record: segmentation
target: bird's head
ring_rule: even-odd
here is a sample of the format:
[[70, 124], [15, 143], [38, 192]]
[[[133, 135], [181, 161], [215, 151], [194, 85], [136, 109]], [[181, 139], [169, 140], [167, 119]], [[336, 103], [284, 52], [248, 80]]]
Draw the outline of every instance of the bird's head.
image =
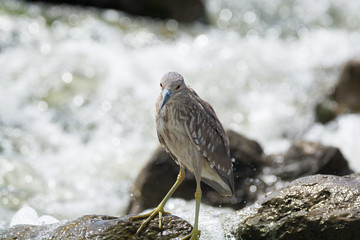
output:
[[162, 93], [162, 99], [160, 109], [163, 108], [166, 103], [179, 94], [184, 91], [186, 91], [186, 86], [183, 78], [181, 74], [174, 72], [169, 72], [165, 74], [164, 74], [162, 78], [161, 77], [160, 85]]

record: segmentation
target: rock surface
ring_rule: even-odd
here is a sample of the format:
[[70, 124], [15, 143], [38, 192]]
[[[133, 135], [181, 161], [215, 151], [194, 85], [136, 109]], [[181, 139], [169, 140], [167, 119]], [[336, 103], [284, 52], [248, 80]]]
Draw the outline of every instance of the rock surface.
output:
[[206, 22], [206, 17], [204, 3], [200, 0], [138, 0], [134, 1], [124, 0], [55, 0], [27, 0], [32, 2], [39, 1], [58, 4], [66, 4], [86, 6], [91, 6], [101, 8], [107, 8], [119, 10], [135, 15], [146, 16], [155, 18], [166, 19], [174, 19], [180, 22], [188, 23], [197, 21]]
[[333, 93], [325, 98], [324, 100], [317, 105], [315, 110], [316, 112], [317, 120], [322, 123], [325, 123], [330, 121], [340, 114], [347, 113], [360, 113], [360, 58], [356, 59], [353, 59], [347, 62], [344, 67], [338, 81]]
[[[230, 151], [233, 158], [233, 167], [235, 186], [235, 198], [223, 197], [210, 187], [202, 183], [202, 189], [203, 193], [202, 202], [214, 206], [224, 206], [239, 209], [253, 203], [267, 192], [272, 190], [279, 185], [293, 180], [300, 177], [316, 174], [323, 174], [344, 175], [353, 173], [345, 159], [338, 148], [321, 145], [322, 144], [303, 141], [295, 141], [288, 151], [282, 154], [272, 155], [266, 156], [258, 143], [232, 131], [227, 131], [230, 142]], [[147, 209], [155, 208], [160, 202], [175, 182], [179, 168], [167, 153], [160, 147], [156, 151], [150, 160], [138, 176], [133, 186], [132, 193], [132, 198], [128, 207], [128, 213], [135, 214]], [[187, 200], [194, 199], [196, 181], [191, 173], [187, 173], [186, 178], [183, 183], [174, 194], [173, 197], [182, 198]]]
[[317, 174], [329, 174], [342, 176], [350, 174], [354, 172], [349, 167], [348, 163], [338, 148], [329, 146], [325, 146], [319, 143], [300, 140], [295, 140], [286, 153], [282, 154], [269, 156], [266, 164], [270, 164], [271, 173], [284, 180], [290, 181], [300, 177]]
[[[90, 240], [94, 239], [111, 240], [136, 239], [134, 236], [137, 230], [144, 219], [131, 220], [129, 215], [121, 218], [108, 216], [94, 215], [86, 215], [84, 216], [72, 221], [67, 221], [53, 224], [41, 225], [16, 225], [3, 232], [0, 232], [0, 239], [8, 240], [17, 239], [35, 239], [48, 240], [57, 239], [80, 240]], [[159, 222], [157, 217], [150, 221], [148, 225], [141, 233], [140, 238], [143, 239], [172, 239], [184, 237], [191, 233], [192, 227], [188, 222], [178, 217], [170, 215], [163, 215], [163, 223], [161, 231], [159, 228]]]
[[237, 229], [232, 233], [239, 239], [243, 239], [250, 240], [255, 239], [278, 240], [293, 239], [297, 240], [304, 239], [325, 239], [329, 240], [348, 239], [358, 239], [360, 235], [360, 173], [342, 177], [330, 175], [317, 175], [305, 177], [294, 181], [285, 187], [268, 195], [264, 198], [258, 201], [252, 206], [237, 213], [241, 220], [238, 224]]
[[[245, 206], [247, 202], [252, 202], [256, 200], [256, 193], [249, 190], [249, 186], [253, 184], [249, 179], [253, 179], [258, 173], [261, 168], [263, 160], [263, 151], [261, 147], [258, 143], [232, 131], [228, 131], [230, 143], [230, 149], [232, 157], [234, 158], [233, 167], [235, 181], [236, 199], [221, 196], [213, 189], [202, 182], [202, 202], [214, 206], [226, 206], [239, 209]], [[160, 146], [155, 152], [147, 164], [139, 174], [132, 188], [132, 198], [129, 205], [127, 213], [135, 214], [147, 209], [156, 207], [160, 202], [175, 182], [179, 171], [179, 167], [169, 155]], [[194, 199], [196, 184], [195, 178], [192, 174], [187, 172], [186, 178], [174, 194], [173, 197], [178, 198], [182, 198], [187, 200]], [[248, 187], [243, 188], [243, 183]]]

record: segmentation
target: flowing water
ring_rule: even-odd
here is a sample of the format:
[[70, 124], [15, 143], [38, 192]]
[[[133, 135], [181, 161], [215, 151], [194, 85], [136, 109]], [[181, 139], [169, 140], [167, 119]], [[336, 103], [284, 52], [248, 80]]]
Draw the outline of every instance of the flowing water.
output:
[[[158, 144], [154, 120], [155, 101], [159, 93], [159, 79], [166, 71], [179, 71], [200, 96], [211, 103], [224, 125], [260, 142], [268, 154], [285, 150], [294, 138], [305, 138], [340, 147], [353, 169], [360, 171], [360, 115], [345, 115], [325, 126], [314, 124], [314, 105], [333, 89], [342, 66], [347, 60], [360, 54], [360, 2], [356, 0], [287, 1], [283, 0], [260, 1], [212, 0], [205, 1], [210, 21], [208, 26], [200, 24], [182, 25], [173, 20], [161, 21], [131, 16], [112, 10], [100, 10], [32, 4], [11, 0], [0, 0], [0, 229], [8, 227], [13, 216], [13, 225], [22, 221], [30, 214], [27, 210], [14, 215], [20, 208], [26, 206], [36, 210], [39, 215], [51, 215], [45, 222], [76, 218], [85, 214], [123, 215], [130, 196], [129, 191], [132, 182]], [[232, 211], [202, 206], [200, 226], [206, 239], [220, 239], [222, 235], [219, 214]], [[193, 221], [194, 201], [170, 200], [168, 209]], [[201, 224], [202, 219], [213, 220], [213, 224]], [[32, 221], [37, 223], [36, 215], [31, 210]]]

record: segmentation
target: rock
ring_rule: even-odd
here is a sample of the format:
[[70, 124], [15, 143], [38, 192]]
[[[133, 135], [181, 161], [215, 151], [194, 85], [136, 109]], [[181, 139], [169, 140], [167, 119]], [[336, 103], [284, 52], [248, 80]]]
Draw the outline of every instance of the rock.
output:
[[[255, 181], [254, 179], [261, 168], [263, 160], [263, 151], [261, 147], [258, 143], [232, 131], [228, 131], [230, 143], [230, 149], [232, 157], [234, 158], [233, 167], [235, 181], [236, 199], [222, 196], [206, 184], [202, 183], [202, 202], [214, 206], [225, 206], [240, 209], [248, 203], [256, 200], [256, 193], [248, 188], [254, 184], [262, 185], [261, 181]], [[160, 146], [155, 152], [149, 161], [139, 174], [132, 188], [132, 198], [129, 205], [127, 213], [135, 214], [147, 209], [156, 207], [164, 197], [176, 180], [179, 171], [179, 167], [169, 155]], [[192, 174], [187, 172], [186, 178], [174, 194], [173, 197], [178, 198], [182, 198], [187, 200], [194, 199], [196, 184], [195, 178]]]
[[[0, 239], [8, 240], [13, 239], [40, 239], [45, 240], [49, 239], [88, 240], [95, 239], [110, 240], [134, 239], [134, 235], [144, 219], [131, 220], [129, 215], [121, 218], [108, 216], [94, 215], [86, 215], [75, 220], [52, 224], [40, 225], [16, 225], [0, 233]], [[170, 215], [163, 215], [163, 223], [161, 231], [159, 228], [159, 222], [157, 217], [150, 221], [147, 227], [141, 233], [141, 239], [171, 239], [184, 237], [191, 233], [192, 227], [188, 222], [178, 217]]]
[[360, 59], [353, 59], [346, 63], [341, 75], [338, 83], [335, 89], [333, 98], [337, 102], [338, 106], [337, 112], [341, 113], [348, 112], [360, 112]]
[[230, 150], [233, 161], [233, 167], [235, 187], [235, 195], [236, 201], [234, 201], [223, 205], [236, 209], [240, 209], [256, 200], [259, 194], [265, 193], [267, 186], [261, 179], [261, 175], [265, 161], [264, 162], [265, 156], [263, 150], [259, 143], [233, 131], [227, 131], [230, 143]]
[[259, 200], [253, 205], [241, 211], [236, 212], [239, 218], [237, 226], [232, 233], [238, 239], [255, 240], [285, 240], [292, 239], [296, 240], [309, 239], [325, 239], [329, 240], [348, 239], [358, 239], [360, 232], [360, 173], [342, 177], [330, 175], [317, 175], [305, 177], [292, 182], [285, 187], [268, 195], [264, 198]]
[[340, 150], [335, 147], [325, 146], [319, 143], [300, 140], [296, 140], [284, 155], [275, 155], [269, 156], [267, 164], [271, 163], [271, 174], [275, 175], [283, 180], [290, 181], [300, 177], [317, 174], [328, 174], [339, 175], [339, 176], [351, 174], [353, 171], [349, 167], [347, 160], [343, 156]]
[[[157, 206], [165, 196], [175, 182], [179, 171], [179, 167], [169, 155], [162, 147], [158, 147], [150, 159], [139, 174], [133, 185], [131, 192], [131, 200], [128, 207], [127, 213], [135, 214], [141, 212], [146, 209], [153, 208]], [[182, 185], [181, 184], [172, 197], [181, 197], [188, 200], [194, 198], [195, 187], [192, 183], [193, 179], [188, 173]]]
[[332, 120], [340, 114], [347, 113], [360, 113], [360, 58], [348, 61], [345, 65], [340, 76], [337, 84], [334, 91], [331, 95], [327, 96], [317, 105], [315, 110], [316, 114], [317, 121], [322, 123], [326, 123]]
[[324, 124], [325, 124], [333, 120], [337, 117], [337, 114], [336, 110], [338, 106], [336, 102], [335, 101], [328, 98], [328, 96], [326, 96], [322, 101], [317, 104], [315, 108], [316, 121], [321, 123]]
[[[229, 129], [228, 134], [230, 142], [230, 151], [233, 158], [233, 167], [235, 186], [235, 197], [231, 198], [222, 196], [206, 184], [202, 183], [202, 191], [203, 193], [202, 202], [212, 206], [226, 206], [237, 210], [255, 202], [260, 197], [277, 186], [301, 177], [316, 174], [323, 174], [346, 175], [354, 172], [349, 167], [348, 163], [338, 148], [326, 146], [316, 143], [304, 141], [295, 141], [288, 151], [283, 154], [265, 156], [262, 147], [255, 141], [249, 139]], [[135, 182], [131, 191], [132, 197], [127, 210], [127, 214], [135, 214], [157, 206], [175, 182], [179, 169], [179, 167], [164, 150], [160, 147], [155, 152], [148, 163], [142, 170]], [[187, 173], [185, 180], [172, 197], [178, 198], [182, 198], [187, 200], [194, 199], [194, 195], [196, 183], [195, 179], [191, 173]]]
[[56, 4], [69, 4], [74, 5], [89, 6], [101, 8], [107, 8], [119, 10], [135, 15], [145, 16], [162, 19], [172, 19], [176, 20], [180, 22], [188, 23], [197, 21], [206, 22], [206, 17], [204, 3], [200, 0], [138, 0], [134, 1], [124, 0], [101, 0], [103, 1], [95, 0], [27, 0], [32, 2], [36, 1], [40, 1], [45, 2]]

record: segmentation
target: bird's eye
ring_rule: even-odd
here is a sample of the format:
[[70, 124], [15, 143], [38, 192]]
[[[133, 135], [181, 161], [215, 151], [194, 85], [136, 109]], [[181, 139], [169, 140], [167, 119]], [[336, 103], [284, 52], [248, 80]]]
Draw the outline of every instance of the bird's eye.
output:
[[182, 85], [178, 85], [175, 89], [175, 90], [179, 90], [181, 86]]
[[160, 82], [160, 87], [163, 88], [162, 82], [161, 84]]

